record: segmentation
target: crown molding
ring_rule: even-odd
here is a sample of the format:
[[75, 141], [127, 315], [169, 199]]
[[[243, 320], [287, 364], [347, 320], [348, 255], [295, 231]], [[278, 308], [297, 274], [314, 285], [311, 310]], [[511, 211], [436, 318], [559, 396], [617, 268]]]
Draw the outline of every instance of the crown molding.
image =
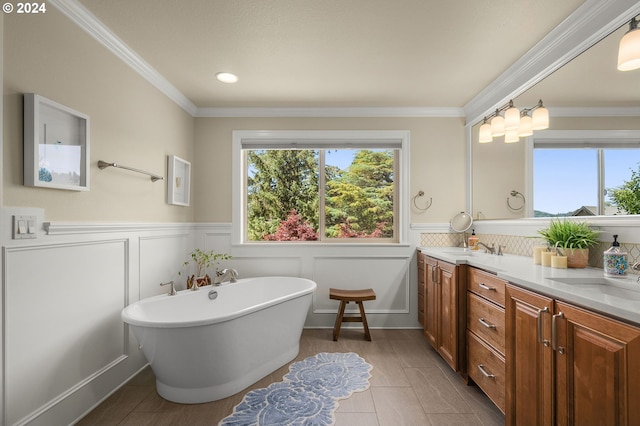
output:
[[49, 0], [49, 3], [55, 7], [90, 35], [163, 93], [192, 116], [196, 113], [197, 107], [181, 92], [115, 34], [94, 15], [76, 0]]
[[242, 107], [234, 108], [198, 108], [195, 114], [196, 117], [213, 117], [217, 118], [234, 117], [415, 117], [458, 118], [464, 117], [464, 109], [455, 107], [355, 107], [351, 108], [339, 107], [319, 107], [315, 108], [309, 107], [266, 107], [262, 108]]
[[554, 117], [636, 117], [640, 116], [640, 107], [548, 107], [550, 115]]
[[586, 0], [581, 6], [489, 85], [464, 106], [467, 125], [472, 125], [481, 120], [483, 115], [516, 97], [589, 48], [633, 17], [640, 14], [640, 3], [635, 0]]

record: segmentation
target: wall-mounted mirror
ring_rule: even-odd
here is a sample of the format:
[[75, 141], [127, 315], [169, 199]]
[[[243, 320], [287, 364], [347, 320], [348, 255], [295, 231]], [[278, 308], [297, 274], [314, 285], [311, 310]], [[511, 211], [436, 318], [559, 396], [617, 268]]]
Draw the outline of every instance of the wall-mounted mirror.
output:
[[[562, 213], [597, 214], [621, 214], [618, 208], [612, 208], [610, 201], [598, 212], [598, 188], [604, 187], [603, 198], [611, 194], [608, 190], [631, 178], [631, 168], [637, 170], [640, 160], [640, 138], [631, 146], [618, 146], [613, 138], [608, 142], [618, 150], [604, 154], [608, 158], [599, 166], [597, 149], [587, 154], [588, 149], [568, 151], [562, 157], [557, 150], [552, 153], [556, 158], [542, 160], [541, 148], [534, 151], [532, 147], [537, 131], [531, 138], [507, 145], [502, 136], [487, 144], [478, 144], [478, 130], [481, 123], [472, 126], [472, 214], [475, 219], [511, 219]], [[633, 135], [640, 132], [640, 70], [621, 72], [616, 69], [619, 41], [630, 27], [626, 24], [621, 27], [513, 100], [518, 108], [533, 107], [541, 98], [550, 112], [550, 126], [548, 131], [623, 130]], [[511, 207], [507, 202], [513, 190], [525, 195], [526, 208], [518, 209], [521, 200], [512, 200]], [[608, 181], [598, 184], [598, 167], [604, 167]], [[583, 189], [575, 186], [593, 186], [588, 196], [577, 196]], [[585, 175], [575, 174], [587, 168], [592, 169]], [[542, 195], [541, 188], [550, 189]], [[528, 177], [536, 174], [533, 181]], [[625, 143], [633, 141], [627, 137]], [[566, 176], [573, 168], [573, 174]], [[600, 139], [604, 133], [598, 132]], [[545, 162], [546, 169], [540, 167]], [[547, 179], [539, 179], [545, 175]]]

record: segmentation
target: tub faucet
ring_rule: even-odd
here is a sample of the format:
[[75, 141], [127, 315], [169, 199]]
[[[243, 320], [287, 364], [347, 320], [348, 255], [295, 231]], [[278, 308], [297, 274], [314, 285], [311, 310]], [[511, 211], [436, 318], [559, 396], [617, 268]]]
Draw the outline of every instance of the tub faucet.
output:
[[168, 281], [170, 282], [160, 283], [160, 286], [163, 286], [170, 285], [170, 290], [168, 293], [168, 295], [173, 296], [175, 296], [177, 293], [175, 289], [174, 282], [172, 281]]
[[492, 246], [490, 247], [485, 244], [485, 243], [478, 241], [477, 243], [476, 241], [476, 246], [479, 245], [483, 246], [485, 249], [485, 253], [495, 254], [496, 253], [495, 248], [495, 244], [492, 243]]
[[216, 275], [213, 279], [213, 284], [218, 285], [228, 280], [232, 283], [236, 282], [238, 276], [238, 272], [234, 269], [230, 268], [228, 269], [224, 269], [221, 271], [216, 271]]

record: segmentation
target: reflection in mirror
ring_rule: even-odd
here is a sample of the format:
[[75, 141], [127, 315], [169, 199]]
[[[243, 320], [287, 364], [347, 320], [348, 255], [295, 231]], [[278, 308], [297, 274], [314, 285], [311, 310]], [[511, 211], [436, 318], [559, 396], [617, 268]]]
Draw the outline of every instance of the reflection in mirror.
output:
[[[550, 132], [561, 130], [583, 131], [588, 130], [609, 131], [611, 137], [603, 137], [604, 132], [598, 132], [598, 140], [568, 141], [534, 145], [537, 133], [516, 143], [505, 144], [501, 137], [487, 144], [478, 144], [480, 122], [472, 127], [472, 216], [476, 219], [511, 219], [538, 216], [579, 214], [614, 215], [640, 212], [621, 207], [612, 197], [616, 190], [631, 181], [640, 164], [640, 140], [626, 138], [623, 143], [614, 136], [621, 131], [640, 130], [640, 70], [621, 72], [616, 69], [619, 41], [628, 29], [626, 24], [548, 77], [513, 100], [515, 105], [530, 106], [542, 98], [550, 113]], [[526, 204], [522, 210], [511, 209], [504, 199], [514, 190], [525, 195]], [[591, 165], [586, 172], [587, 161], [581, 158], [589, 155]]]

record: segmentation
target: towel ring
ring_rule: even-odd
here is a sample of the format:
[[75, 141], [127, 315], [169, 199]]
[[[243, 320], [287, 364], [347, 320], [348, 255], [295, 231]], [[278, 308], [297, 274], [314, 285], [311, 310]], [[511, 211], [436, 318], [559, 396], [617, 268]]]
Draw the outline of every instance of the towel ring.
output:
[[510, 200], [508, 196], [507, 198], [507, 204], [510, 210], [517, 211], [519, 211], [523, 209], [526, 203], [526, 202], [525, 198], [523, 194], [515, 190], [512, 190], [510, 194], [511, 197], [517, 197], [522, 199], [522, 205], [519, 207], [514, 207], [510, 204]]
[[426, 207], [423, 208], [418, 206], [416, 202], [416, 199], [425, 195], [423, 191], [421, 189], [417, 194], [417, 195], [413, 197], [413, 203], [416, 209], [417, 209], [420, 211], [425, 211], [429, 209], [431, 207], [432, 203], [432, 197], [430, 197], [429, 201]]

